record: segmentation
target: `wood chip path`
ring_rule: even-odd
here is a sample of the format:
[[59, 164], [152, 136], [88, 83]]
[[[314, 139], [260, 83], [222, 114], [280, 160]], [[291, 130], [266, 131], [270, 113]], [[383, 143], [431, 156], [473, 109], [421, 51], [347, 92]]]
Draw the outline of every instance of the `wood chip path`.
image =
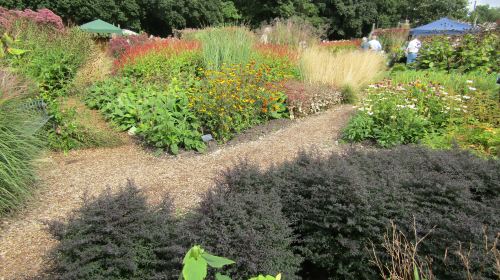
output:
[[244, 158], [259, 164], [262, 168], [294, 158], [299, 150], [314, 147], [322, 151], [337, 151], [341, 149], [336, 142], [341, 129], [346, 123], [353, 110], [352, 106], [341, 105], [321, 114], [293, 122], [292, 124], [253, 141], [236, 144], [205, 154], [186, 154], [178, 156], [153, 157], [140, 147], [130, 143], [117, 148], [84, 150], [71, 152], [67, 155], [53, 154], [44, 159], [41, 175], [41, 181], [37, 192], [25, 208], [13, 216], [0, 221], [0, 279], [22, 279], [38, 275], [43, 267], [43, 257], [56, 243], [46, 231], [43, 220], [64, 219], [68, 213], [81, 205], [81, 198], [83, 193], [99, 194], [107, 186], [116, 187], [124, 184], [128, 178], [133, 179], [145, 192], [152, 203], [157, 201], [167, 192], [171, 193], [178, 208], [190, 208], [199, 201], [199, 195], [211, 187], [219, 173]]

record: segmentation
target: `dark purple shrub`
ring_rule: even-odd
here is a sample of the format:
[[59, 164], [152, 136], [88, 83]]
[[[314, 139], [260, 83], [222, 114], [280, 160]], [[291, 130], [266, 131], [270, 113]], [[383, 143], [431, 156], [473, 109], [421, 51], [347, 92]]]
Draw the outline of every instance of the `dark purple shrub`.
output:
[[48, 279], [145, 279], [149, 280], [160, 279], [178, 279], [183, 254], [187, 250], [177, 243], [176, 219], [174, 217], [171, 199], [166, 198], [158, 207], [149, 207], [143, 193], [131, 182], [114, 195], [109, 189], [94, 199], [85, 199], [83, 207], [73, 212], [67, 221], [63, 222], [54, 221], [49, 223], [49, 232], [60, 241], [51, 254], [52, 259], [51, 264], [47, 270]]
[[[243, 164], [229, 172], [223, 185], [231, 193], [265, 192], [278, 193], [281, 199], [283, 213], [290, 222], [298, 239], [293, 245], [305, 259], [302, 276], [306, 279], [378, 279], [378, 271], [370, 265], [370, 253], [368, 249], [372, 243], [381, 245], [384, 234], [392, 219], [407, 236], [411, 236], [414, 218], [420, 237], [435, 226], [436, 228], [420, 246], [420, 253], [432, 259], [432, 269], [437, 279], [466, 279], [465, 269], [457, 253], [461, 243], [465, 248], [471, 248], [470, 259], [470, 272], [475, 279], [495, 279], [494, 260], [484, 252], [483, 224], [488, 227], [489, 240], [493, 240], [500, 227], [500, 161], [480, 159], [466, 152], [456, 151], [437, 151], [414, 147], [401, 147], [390, 150], [376, 151], [351, 151], [343, 155], [334, 154], [328, 157], [304, 153], [294, 160], [264, 172], [251, 165]], [[389, 257], [378, 247], [378, 253], [383, 259]]]

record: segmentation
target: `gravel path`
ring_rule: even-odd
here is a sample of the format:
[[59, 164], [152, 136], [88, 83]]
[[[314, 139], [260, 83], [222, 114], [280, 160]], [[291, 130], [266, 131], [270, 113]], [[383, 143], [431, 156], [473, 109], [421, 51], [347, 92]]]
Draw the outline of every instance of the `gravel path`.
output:
[[195, 205], [199, 200], [199, 195], [212, 186], [215, 178], [224, 170], [244, 158], [259, 164], [262, 168], [291, 159], [302, 149], [315, 147], [323, 151], [337, 151], [341, 149], [336, 143], [340, 130], [346, 123], [353, 109], [350, 105], [341, 105], [319, 115], [296, 121], [282, 129], [261, 137], [254, 141], [241, 143], [201, 155], [188, 153], [177, 156], [154, 157], [135, 145], [130, 143], [116, 148], [75, 151], [66, 155], [54, 154], [44, 159], [39, 190], [26, 207], [14, 216], [0, 221], [0, 279], [21, 279], [39, 274], [43, 264], [43, 256], [54, 246], [55, 242], [46, 231], [42, 221], [64, 218], [72, 210], [80, 206], [82, 193], [98, 194], [107, 186], [116, 187], [125, 183], [128, 178], [132, 178], [145, 192], [152, 203], [156, 202], [167, 192], [172, 194], [177, 208], [184, 209]]

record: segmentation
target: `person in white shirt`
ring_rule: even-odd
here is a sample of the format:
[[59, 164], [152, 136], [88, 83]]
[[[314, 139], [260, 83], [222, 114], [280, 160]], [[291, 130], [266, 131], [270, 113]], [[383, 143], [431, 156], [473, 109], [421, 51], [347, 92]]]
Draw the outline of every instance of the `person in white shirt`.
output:
[[418, 53], [421, 47], [421, 43], [419, 39], [416, 37], [414, 37], [408, 44], [407, 48], [406, 48], [405, 52], [407, 56], [407, 64], [409, 64], [415, 62], [418, 55]]
[[382, 51], [382, 47], [380, 42], [377, 40], [377, 36], [375, 35], [373, 35], [368, 43], [369, 47], [370, 50], [378, 52]]

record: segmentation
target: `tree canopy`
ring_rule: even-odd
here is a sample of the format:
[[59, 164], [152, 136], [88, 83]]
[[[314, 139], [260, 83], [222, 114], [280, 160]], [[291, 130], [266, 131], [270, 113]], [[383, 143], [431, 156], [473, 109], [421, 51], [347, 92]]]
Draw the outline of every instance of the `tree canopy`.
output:
[[[369, 32], [373, 24], [379, 27], [390, 27], [407, 19], [414, 24], [424, 24], [445, 16], [456, 18], [465, 18], [467, 14], [467, 0], [346, 0], [212, 0], [208, 1], [202, 0], [71, 0], [0, 0], [0, 6], [11, 8], [29, 8], [33, 9], [46, 8], [51, 9], [69, 23], [81, 24], [98, 18], [119, 25], [124, 28], [144, 31], [157, 35], [166, 35], [171, 34], [173, 29], [179, 29], [189, 27], [193, 28], [238, 21], [256, 27], [275, 18], [299, 17], [307, 20], [316, 26], [325, 27], [330, 38], [343, 38], [358, 37]], [[481, 18], [491, 18], [491, 11], [481, 13]]]
[[471, 13], [471, 20], [474, 21], [477, 17], [477, 23], [491, 22], [495, 22], [500, 19], [500, 7], [491, 7], [488, 5], [478, 5], [473, 13]]

